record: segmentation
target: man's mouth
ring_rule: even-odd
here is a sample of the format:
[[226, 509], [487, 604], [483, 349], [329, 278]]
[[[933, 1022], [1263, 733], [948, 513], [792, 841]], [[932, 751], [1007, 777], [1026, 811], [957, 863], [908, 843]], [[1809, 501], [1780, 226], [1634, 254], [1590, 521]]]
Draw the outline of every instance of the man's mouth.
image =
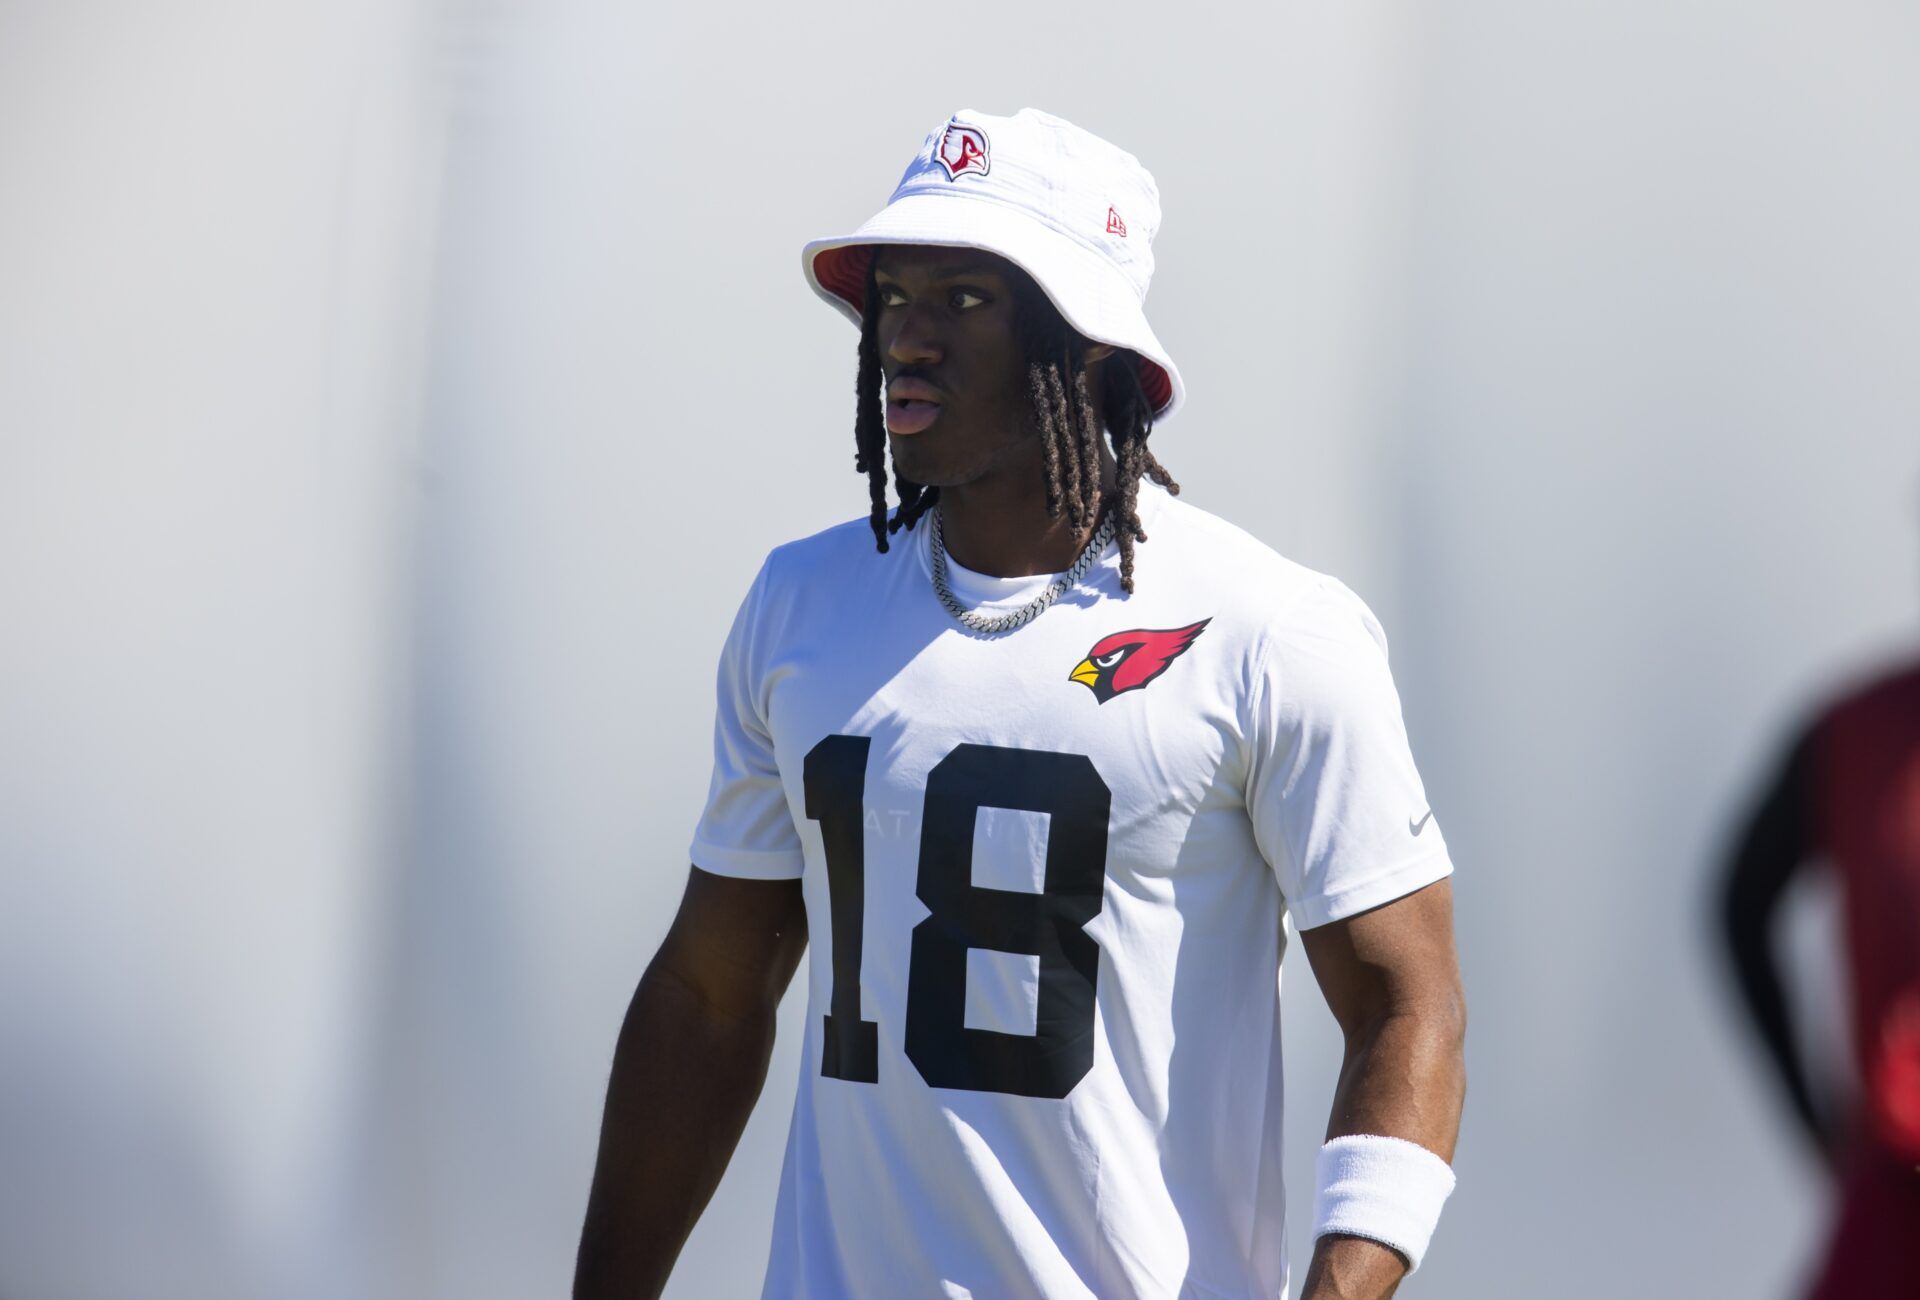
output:
[[886, 425], [889, 432], [898, 435], [910, 435], [922, 432], [935, 421], [942, 409], [941, 393], [933, 385], [915, 379], [897, 379], [888, 385], [888, 399], [886, 403]]

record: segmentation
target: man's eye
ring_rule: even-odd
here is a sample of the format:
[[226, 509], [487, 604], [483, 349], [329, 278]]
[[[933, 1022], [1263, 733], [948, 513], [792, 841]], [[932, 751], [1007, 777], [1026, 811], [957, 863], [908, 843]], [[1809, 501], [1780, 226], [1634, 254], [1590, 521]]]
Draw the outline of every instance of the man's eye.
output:
[[880, 285], [875, 288], [882, 305], [890, 307], [904, 305], [905, 297], [896, 289], [890, 286]]
[[985, 299], [981, 295], [965, 290], [954, 290], [950, 299], [952, 306], [957, 310], [965, 310], [983, 303]]

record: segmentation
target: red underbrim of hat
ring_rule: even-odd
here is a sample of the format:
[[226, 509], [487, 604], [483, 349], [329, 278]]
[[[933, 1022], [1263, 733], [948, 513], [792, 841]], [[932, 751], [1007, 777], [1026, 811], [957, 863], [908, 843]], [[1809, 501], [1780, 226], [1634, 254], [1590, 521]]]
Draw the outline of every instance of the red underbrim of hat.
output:
[[[852, 245], [821, 250], [814, 258], [813, 269], [820, 286], [845, 302], [858, 314], [863, 311], [865, 286], [874, 245]], [[1133, 356], [1139, 371], [1143, 390], [1157, 413], [1164, 411], [1172, 400], [1172, 383], [1166, 371], [1154, 362], [1134, 351]]]

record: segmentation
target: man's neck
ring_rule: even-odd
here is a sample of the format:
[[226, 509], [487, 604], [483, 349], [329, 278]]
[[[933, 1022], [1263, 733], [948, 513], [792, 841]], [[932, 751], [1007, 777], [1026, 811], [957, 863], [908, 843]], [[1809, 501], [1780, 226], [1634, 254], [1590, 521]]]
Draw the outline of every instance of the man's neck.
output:
[[[938, 498], [944, 547], [956, 564], [989, 576], [1014, 577], [1056, 573], [1070, 568], [1090, 540], [1095, 524], [1076, 532], [1070, 527], [1064, 506], [1057, 517], [1047, 516], [1043, 481], [1036, 465], [1033, 472], [1005, 472], [971, 483], [941, 487]], [[1114, 491], [1117, 465], [1109, 449], [1101, 447], [1100, 503], [1104, 504]]]

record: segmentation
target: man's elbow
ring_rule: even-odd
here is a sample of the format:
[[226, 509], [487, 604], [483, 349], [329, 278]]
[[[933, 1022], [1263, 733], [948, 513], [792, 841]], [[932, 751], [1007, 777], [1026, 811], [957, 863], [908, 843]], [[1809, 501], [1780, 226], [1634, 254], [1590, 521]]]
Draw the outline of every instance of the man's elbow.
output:
[[764, 984], [740, 980], [703, 978], [704, 971], [689, 971], [658, 959], [644, 971], [635, 994], [635, 1002], [670, 1008], [674, 1016], [696, 1021], [712, 1035], [742, 1034], [771, 1036], [780, 1001], [780, 990]]
[[1436, 990], [1420, 1000], [1412, 1015], [1421, 1055], [1447, 1073], [1463, 1077], [1468, 1016], [1464, 991], [1457, 982]]
[[1433, 1032], [1456, 1053], [1464, 1053], [1468, 1016], [1464, 989], [1457, 983], [1438, 998], [1429, 1016]]
[[1376, 1008], [1343, 1026], [1349, 1060], [1373, 1058], [1384, 1049], [1395, 1057], [1409, 1052], [1426, 1061], [1463, 1061], [1467, 1028], [1467, 1011], [1464, 993], [1457, 985], [1451, 988], [1423, 991], [1419, 996], [1404, 998]]
[[1468, 1016], [1464, 988], [1456, 972], [1443, 978], [1434, 977], [1418, 982], [1410, 981], [1377, 1012], [1372, 1028], [1376, 1031], [1389, 1023], [1410, 1027], [1422, 1040], [1437, 1047], [1456, 1052], [1464, 1049]]
[[1425, 1063], [1424, 1067], [1412, 1067], [1453, 1081], [1450, 1091], [1457, 1093], [1462, 1104], [1464, 1100], [1467, 1011], [1464, 993], [1456, 987], [1425, 999], [1411, 1015], [1411, 1039], [1418, 1045], [1412, 1049]]

